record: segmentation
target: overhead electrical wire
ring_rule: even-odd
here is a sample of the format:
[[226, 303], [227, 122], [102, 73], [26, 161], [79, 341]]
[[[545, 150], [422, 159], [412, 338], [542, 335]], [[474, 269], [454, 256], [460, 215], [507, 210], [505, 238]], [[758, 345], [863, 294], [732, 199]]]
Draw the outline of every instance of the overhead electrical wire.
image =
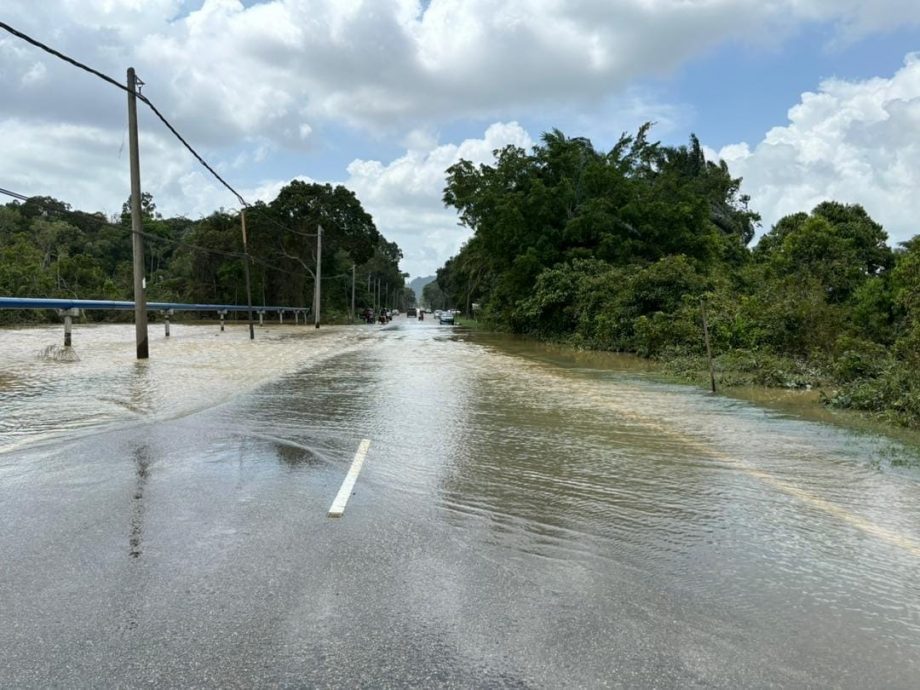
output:
[[0, 187], [0, 193], [22, 201], [28, 201], [29, 197], [20, 194]]
[[[55, 208], [36, 200], [42, 197], [30, 197], [0, 187], [0, 193], [21, 201], [32, 201], [44, 209], [59, 213], [79, 216], [100, 225], [119, 230], [125, 230], [123, 226], [113, 223], [95, 214], [77, 210]], [[147, 239], [174, 244], [191, 250], [234, 258], [245, 258], [247, 254], [240, 252], [232, 252], [205, 247], [180, 240], [143, 231], [138, 234]], [[249, 254], [249, 259], [279, 273], [297, 276], [301, 277], [302, 273], [279, 268], [266, 261]]]
[[[204, 167], [228, 190], [235, 196], [245, 210], [257, 210], [261, 207], [251, 205], [225, 180], [206, 161], [186, 140], [155, 106], [148, 97], [137, 91], [134, 96], [147, 105], [154, 114], [197, 160]], [[123, 91], [130, 94], [131, 90], [125, 85], [111, 77], [57, 50], [18, 30], [4, 22], [0, 21], [0, 28], [34, 46], [72, 65], [97, 77]], [[206, 248], [143, 232], [139, 233], [146, 238], [174, 243], [192, 249], [231, 257], [244, 258], [247, 254], [226, 252]], [[270, 215], [265, 215], [266, 219], [286, 232], [309, 238], [317, 237], [317, 234], [299, 232], [283, 225]], [[278, 268], [249, 254], [250, 260], [279, 272], [294, 275], [301, 274]], [[22, 201], [28, 201], [30, 197], [0, 188], [0, 192]], [[94, 218], [92, 214], [79, 211], [66, 211], [70, 213], [74, 213]], [[323, 278], [323, 280], [338, 279], [348, 274]], [[114, 227], [113, 224], [95, 219]]]
[[[0, 27], [9, 33], [48, 53], [80, 69], [85, 71], [130, 94], [130, 89], [113, 78], [74, 59], [27, 35], [0, 20]], [[244, 207], [250, 206], [246, 200], [209, 165], [152, 103], [148, 97], [136, 91], [135, 96], [147, 105], [156, 116], [196, 159], [227, 189], [237, 198]]]
[[[251, 205], [225, 180], [204, 159], [186, 140], [157, 108], [147, 96], [137, 92], [136, 97], [147, 105], [156, 116], [196, 159], [204, 167], [227, 189], [235, 196], [245, 210], [260, 211], [260, 206]], [[4, 22], [0, 21], [0, 27], [15, 36], [48, 53], [101, 79], [125, 92], [130, 93], [128, 87], [111, 77], [76, 60], [14, 28]], [[304, 233], [285, 226], [270, 216], [264, 216], [273, 224], [286, 231], [304, 237], [316, 237], [316, 234]]]
[[[230, 252], [199, 246], [180, 240], [150, 233], [141, 230], [138, 234], [148, 239], [171, 243], [176, 245], [203, 252], [238, 258], [243, 258], [245, 254], [238, 252]], [[123, 230], [122, 226], [111, 222], [94, 214], [78, 210], [54, 208], [48, 205], [37, 202], [40, 207], [59, 213], [79, 216], [103, 226], [109, 227], [114, 229]], [[29, 197], [0, 187], [0, 193], [25, 202], [37, 199], [41, 197]]]

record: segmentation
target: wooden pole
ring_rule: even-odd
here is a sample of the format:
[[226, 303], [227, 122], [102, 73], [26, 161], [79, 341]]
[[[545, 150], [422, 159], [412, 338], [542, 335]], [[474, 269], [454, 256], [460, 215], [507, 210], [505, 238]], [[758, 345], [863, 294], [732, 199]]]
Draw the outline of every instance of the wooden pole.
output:
[[248, 251], [248, 243], [245, 219], [245, 207], [241, 211], [241, 222], [242, 238], [244, 254], [243, 258], [247, 297], [248, 315], [248, 322], [250, 339], [254, 341], [254, 328], [252, 310], [252, 303], [250, 273], [250, 259]]
[[714, 372], [714, 368], [711, 349], [706, 310], [705, 305], [705, 301], [701, 298], [700, 303], [702, 318], [704, 337], [708, 363], [711, 383], [711, 391], [716, 394], [716, 384]]

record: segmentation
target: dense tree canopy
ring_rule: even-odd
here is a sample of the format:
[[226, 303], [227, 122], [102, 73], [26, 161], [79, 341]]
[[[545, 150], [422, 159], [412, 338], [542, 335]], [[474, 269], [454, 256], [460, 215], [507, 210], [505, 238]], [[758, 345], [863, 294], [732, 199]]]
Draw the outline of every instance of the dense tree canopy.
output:
[[[378, 279], [395, 294], [404, 287], [405, 277], [397, 267], [402, 255], [398, 246], [384, 239], [352, 191], [340, 186], [310, 184], [295, 180], [281, 190], [277, 198], [269, 204], [259, 203], [245, 210], [254, 305], [312, 306], [316, 261], [316, 236], [319, 225], [323, 228], [322, 267], [324, 313], [343, 313], [350, 307], [352, 266], [355, 270], [357, 306], [373, 306]], [[132, 299], [131, 208], [126, 200], [120, 216], [112, 222], [103, 215], [80, 212], [53, 198], [36, 198], [0, 206], [0, 296]], [[142, 205], [148, 300], [246, 304], [240, 213], [218, 211], [203, 219], [163, 218], [150, 194], [143, 194]], [[47, 313], [0, 314], [0, 319], [47, 318]]]
[[[920, 239], [916, 238], [897, 251], [888, 246], [886, 231], [859, 206], [830, 201], [781, 219], [750, 249], [759, 219], [725, 164], [707, 161], [695, 136], [687, 146], [669, 147], [650, 142], [647, 125], [632, 136], [625, 134], [609, 152], [597, 151], [588, 140], [550, 131], [531, 152], [513, 146], [495, 152], [494, 162], [477, 166], [464, 160], [448, 169], [444, 198], [474, 235], [437, 273], [437, 287], [445, 305], [469, 310], [473, 302], [483, 305], [481, 317], [495, 326], [590, 347], [672, 358], [703, 352], [700, 300], [707, 300], [714, 346], [719, 353], [748, 353], [749, 361], [767, 361], [763, 357], [787, 357], [809, 371], [824, 367], [843, 388], [834, 398], [843, 405], [893, 410], [920, 424], [920, 375], [903, 375], [920, 367]], [[771, 381], [797, 385], [807, 379], [776, 375]]]

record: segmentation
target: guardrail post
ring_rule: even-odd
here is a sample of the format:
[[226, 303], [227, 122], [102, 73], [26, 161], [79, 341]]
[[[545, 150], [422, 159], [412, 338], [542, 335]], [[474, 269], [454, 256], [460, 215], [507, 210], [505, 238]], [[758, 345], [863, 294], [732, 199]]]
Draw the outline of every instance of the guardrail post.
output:
[[279, 313], [279, 324], [283, 325], [283, 310], [280, 310]]
[[294, 313], [295, 321], [295, 325], [299, 324], [299, 312], [295, 310]]
[[264, 327], [264, 316], [265, 312], [261, 310], [259, 312], [258, 310], [259, 321], [259, 325], [260, 327]]
[[57, 311], [58, 315], [64, 317], [64, 347], [72, 347], [72, 317], [80, 315], [80, 310], [75, 308], [68, 309], [58, 309]]
[[220, 332], [224, 332], [225, 329], [225, 325], [224, 320], [227, 313], [228, 313], [227, 310], [219, 310], [218, 312], [220, 319]]
[[161, 312], [164, 316], [165, 337], [170, 337], [170, 318], [174, 313], [172, 309], [168, 309]]

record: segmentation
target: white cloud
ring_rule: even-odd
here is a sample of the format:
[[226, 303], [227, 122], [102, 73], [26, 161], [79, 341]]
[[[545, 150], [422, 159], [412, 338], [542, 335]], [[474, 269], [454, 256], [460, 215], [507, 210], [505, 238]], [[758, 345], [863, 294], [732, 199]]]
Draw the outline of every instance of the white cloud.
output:
[[404, 251], [403, 269], [414, 275], [429, 275], [447, 258], [457, 252], [471, 232], [457, 225], [456, 211], [445, 208], [442, 201], [446, 169], [461, 159], [469, 160], [475, 164], [493, 162], [493, 150], [513, 145], [528, 149], [534, 144], [531, 136], [516, 122], [491, 124], [480, 139], [466, 139], [461, 143], [440, 145], [429, 138], [431, 134], [416, 133], [408, 138], [408, 149], [405, 154], [388, 163], [356, 159], [348, 167], [349, 178], [343, 183], [355, 192], [364, 206], [373, 216], [378, 227], [388, 239], [396, 241]]
[[[766, 36], [781, 36], [801, 21], [836, 21], [847, 36], [917, 21], [915, 0], [876, 0], [870, 5], [860, 0], [716, 0], [432, 0], [426, 7], [414, 0], [272, 0], [245, 6], [237, 0], [205, 0], [185, 15], [181, 0], [51, 0], [10, 10], [10, 21], [121, 80], [127, 65], [134, 64], [147, 84], [147, 93], [197, 139], [210, 141], [248, 135], [272, 136], [285, 145], [299, 139], [302, 120], [344, 122], [377, 130], [403, 129], [424, 124], [427, 118], [513, 117], [524, 108], [576, 108], [604, 101], [636, 78], [667, 71], [724, 40], [763, 42]], [[47, 113], [49, 101], [93, 99], [89, 75], [77, 76], [69, 66], [57, 63], [43, 93], [3, 107], [18, 115]], [[0, 36], [1, 90], [13, 79], [20, 80], [34, 68], [37, 51]], [[110, 102], [83, 113], [100, 117]]]
[[[458, 226], [455, 210], [445, 208], [442, 199], [446, 169], [462, 158], [478, 164], [493, 161], [493, 151], [510, 144], [528, 149], [534, 144], [531, 137], [517, 122], [491, 124], [480, 138], [469, 138], [458, 144], [439, 144], [430, 133], [407, 137], [410, 145], [403, 154], [388, 162], [356, 159], [348, 166], [346, 180], [318, 180], [302, 175], [295, 179], [343, 184], [354, 191], [367, 211], [371, 213], [381, 233], [404, 249], [403, 269], [415, 275], [430, 274], [469, 237], [469, 230]], [[83, 210], [117, 214], [130, 194], [127, 141], [124, 133], [77, 125], [48, 125], [8, 120], [0, 122], [0, 141], [5, 141], [3, 186], [28, 195], [50, 195]], [[219, 208], [237, 208], [232, 196], [182, 149], [155, 135], [141, 134], [142, 189], [152, 194], [160, 212], [167, 216], [182, 215], [194, 218], [204, 216]], [[265, 179], [253, 185], [237, 187], [249, 202], [273, 200], [290, 179]], [[240, 154], [230, 167], [242, 167], [253, 157], [249, 154]], [[261, 143], [253, 155], [262, 155], [265, 145]], [[38, 170], [34, 164], [36, 159], [47, 161]]]
[[[81, 125], [37, 123], [11, 119], [0, 121], [0, 139], [3, 143], [2, 174], [3, 186], [29, 196], [52, 196], [84, 211], [101, 211], [110, 216], [120, 212], [122, 204], [130, 194], [127, 132]], [[168, 139], [142, 132], [140, 136], [142, 190], [152, 194], [159, 210], [166, 215], [204, 216], [220, 208], [233, 208], [239, 206], [234, 198], [183, 149]], [[271, 201], [289, 180], [272, 181], [237, 188], [248, 201]], [[234, 165], [265, 154], [258, 145], [252, 154], [242, 154]]]
[[800, 102], [789, 110], [789, 124], [769, 130], [763, 140], [752, 149], [745, 143], [724, 147], [716, 154], [727, 162], [733, 174], [744, 176], [743, 191], [751, 195], [753, 208], [763, 214], [765, 230], [785, 214], [809, 210], [824, 200], [862, 204], [871, 215], [885, 226], [893, 243], [905, 240], [920, 232], [920, 120], [920, 54], [907, 56], [904, 66], [891, 79], [877, 78], [864, 81], [826, 80], [816, 92], [803, 94]]
[[[636, 78], [660, 74], [720, 43], [779, 41], [804, 22], [835, 22], [840, 40], [919, 21], [914, 0], [694, 0], [312, 0], [271, 0], [245, 5], [237, 0], [49, 0], [4, 4], [4, 20], [123, 82], [127, 66], [136, 66], [146, 94], [199, 151], [251, 200], [269, 197], [288, 181], [278, 167], [310, 172], [325, 151], [348, 151], [348, 126], [385, 141], [403, 141], [406, 152], [390, 161], [354, 160], [345, 180], [374, 214], [381, 230], [405, 249], [409, 271], [428, 271], [457, 249], [464, 236], [440, 202], [444, 169], [460, 156], [486, 161], [497, 143], [529, 143], [529, 136], [516, 124], [492, 125], [482, 137], [454, 145], [438, 144], [438, 128], [456, 123], [508, 121], [536, 112], [546, 121], [569, 123], [602, 146], [646, 119], [659, 120], [659, 132], [682, 128], [682, 112], [635, 87]], [[4, 143], [0, 179], [8, 187], [30, 194], [51, 194], [82, 208], [117, 212], [128, 194], [124, 93], [0, 31], [0, 138]], [[793, 118], [787, 143], [778, 133], [751, 151], [724, 149], [763, 191], [761, 208], [782, 208], [839, 190], [828, 185], [838, 178], [861, 180], [883, 200], [885, 185], [901, 190], [915, 160], [891, 143], [890, 155], [902, 162], [854, 158], [846, 166], [828, 129], [844, 128], [846, 115], [835, 112], [836, 102], [857, 103], [840, 82], [803, 101]], [[142, 182], [165, 213], [203, 214], [234, 201], [142, 107]], [[770, 179], [769, 162], [785, 167], [791, 158], [810, 172], [793, 194], [778, 192], [782, 174]], [[913, 106], [898, 107], [894, 96], [883, 109], [890, 120], [910, 127]], [[849, 120], [866, 137], [874, 136], [864, 113]], [[841, 133], [852, 146], [870, 148]], [[337, 140], [323, 136], [334, 128]]]
[[47, 73], [47, 69], [43, 62], [35, 62], [21, 78], [21, 82], [23, 86], [28, 86], [42, 81], [45, 77]]

